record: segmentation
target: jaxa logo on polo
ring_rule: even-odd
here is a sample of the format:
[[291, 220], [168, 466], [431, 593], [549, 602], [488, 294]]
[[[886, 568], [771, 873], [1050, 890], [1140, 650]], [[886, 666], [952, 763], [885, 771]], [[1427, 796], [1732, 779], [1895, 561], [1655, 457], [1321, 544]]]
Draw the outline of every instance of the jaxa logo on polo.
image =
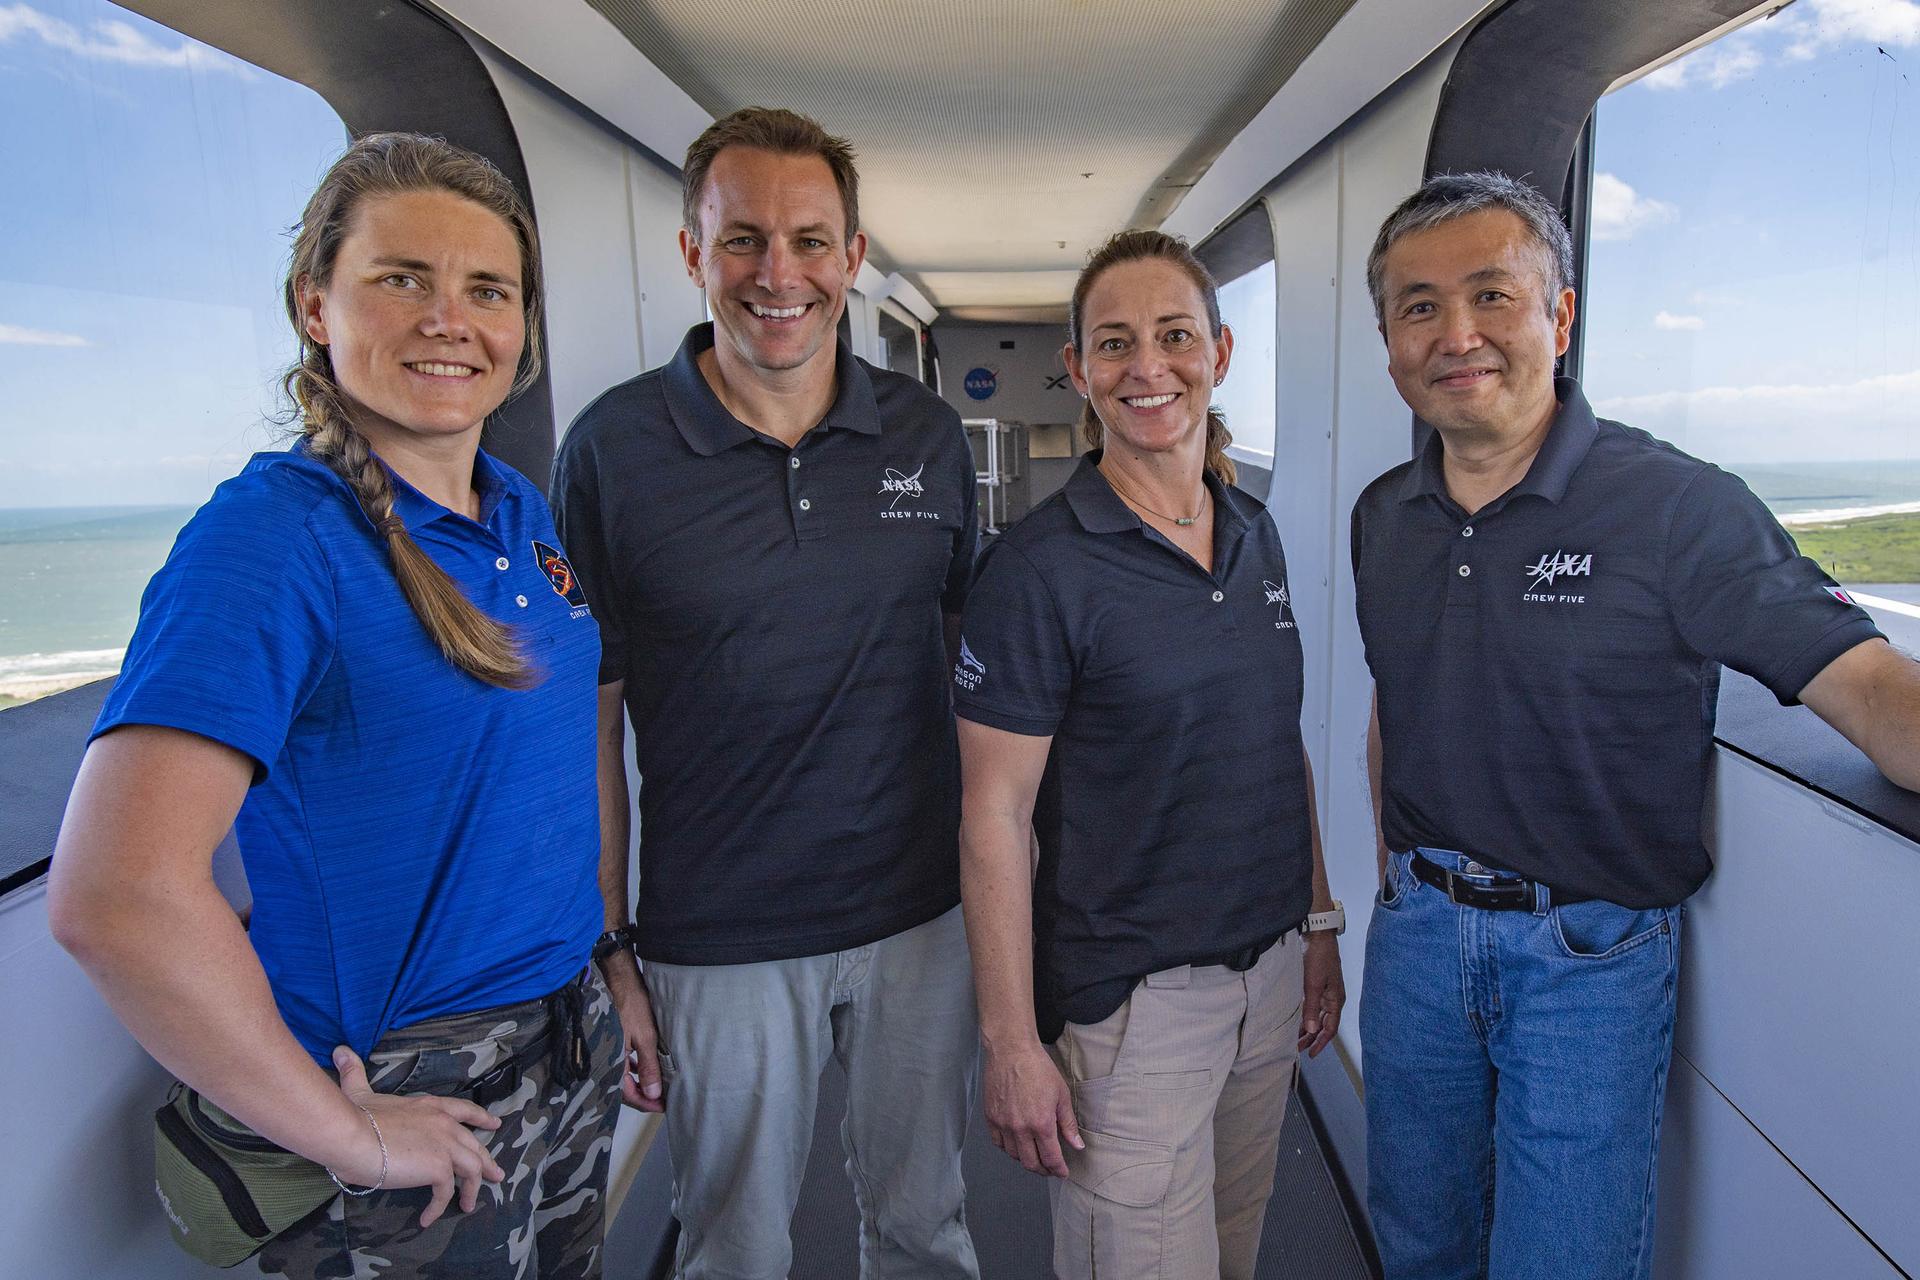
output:
[[1535, 563], [1526, 567], [1525, 571], [1533, 577], [1522, 599], [1528, 602], [1552, 604], [1586, 604], [1586, 595], [1552, 591], [1556, 580], [1591, 576], [1593, 558], [1592, 554], [1570, 553], [1557, 549], [1551, 553], [1543, 553]]
[[1290, 616], [1290, 598], [1285, 584], [1276, 584], [1269, 580], [1263, 580], [1262, 584], [1265, 594], [1266, 604], [1279, 606], [1280, 612], [1275, 625], [1277, 629], [1294, 629], [1295, 625]]
[[570, 563], [561, 551], [535, 539], [531, 545], [538, 565], [557, 595], [561, 596], [574, 610], [574, 617], [583, 616], [587, 610], [587, 600]]
[[1858, 604], [1853, 597], [1840, 587], [1836, 585], [1825, 585], [1823, 588], [1826, 593], [1843, 604], [1852, 605]]
[[938, 514], [913, 507], [900, 508], [902, 499], [918, 499], [924, 496], [925, 490], [920, 480], [927, 464], [923, 461], [913, 473], [907, 474], [893, 467], [884, 468], [879, 491], [880, 495], [893, 494], [892, 499], [888, 506], [878, 514], [884, 519], [939, 519]]
[[978, 688], [986, 672], [986, 666], [973, 654], [964, 637], [962, 637], [959, 658], [954, 667], [954, 677], [957, 684], [963, 689], [970, 692]]

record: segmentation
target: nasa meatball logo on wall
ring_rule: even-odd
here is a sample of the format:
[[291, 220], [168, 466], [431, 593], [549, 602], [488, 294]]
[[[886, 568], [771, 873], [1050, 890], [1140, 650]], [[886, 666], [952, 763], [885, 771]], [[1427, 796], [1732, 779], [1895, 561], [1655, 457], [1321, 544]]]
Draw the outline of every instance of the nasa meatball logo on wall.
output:
[[977, 402], [989, 399], [996, 393], [998, 385], [998, 376], [996, 371], [988, 367], [980, 366], [972, 369], [966, 374], [963, 383], [966, 394]]

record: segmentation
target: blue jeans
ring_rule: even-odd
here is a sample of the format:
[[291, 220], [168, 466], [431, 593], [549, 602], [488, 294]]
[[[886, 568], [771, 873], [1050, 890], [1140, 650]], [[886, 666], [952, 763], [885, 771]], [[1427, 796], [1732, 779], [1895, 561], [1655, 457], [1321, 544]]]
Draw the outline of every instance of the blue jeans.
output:
[[1412, 876], [1408, 861], [1417, 855], [1462, 872], [1471, 867], [1465, 854], [1428, 850], [1394, 854], [1370, 924], [1360, 1016], [1367, 1115], [1369, 1206], [1387, 1280], [1642, 1280], [1650, 1274], [1657, 1145], [1673, 1035], [1681, 907], [1637, 911], [1599, 900], [1551, 907], [1542, 889], [1534, 910], [1492, 911], [1462, 906]]

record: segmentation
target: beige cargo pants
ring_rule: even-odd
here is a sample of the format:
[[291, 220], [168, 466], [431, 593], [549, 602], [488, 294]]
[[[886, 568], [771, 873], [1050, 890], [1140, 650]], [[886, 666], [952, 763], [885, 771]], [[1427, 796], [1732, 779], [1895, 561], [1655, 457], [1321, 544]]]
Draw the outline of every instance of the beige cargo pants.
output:
[[1297, 1057], [1296, 1041], [1302, 1006], [1304, 941], [1294, 932], [1269, 949], [1252, 970], [1182, 966], [1149, 975], [1115, 1013], [1096, 1025], [1069, 1024], [1050, 1051], [1070, 1086], [1086, 1150], [1066, 1150], [1070, 1178], [1049, 1180], [1054, 1232], [1054, 1274], [1060, 1280], [1245, 1280], [1252, 1276]]

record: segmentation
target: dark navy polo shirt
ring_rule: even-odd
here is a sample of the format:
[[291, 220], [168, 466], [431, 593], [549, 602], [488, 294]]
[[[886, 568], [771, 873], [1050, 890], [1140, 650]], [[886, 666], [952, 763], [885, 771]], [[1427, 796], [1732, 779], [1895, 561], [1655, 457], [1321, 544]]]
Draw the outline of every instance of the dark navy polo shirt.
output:
[[1302, 736], [1302, 648], [1290, 606], [1281, 538], [1261, 502], [1207, 475], [1214, 502], [1214, 568], [1211, 573], [1129, 510], [1097, 468], [1098, 453], [1087, 455], [1061, 492], [1045, 500], [988, 549], [964, 617], [962, 654], [954, 669], [958, 715], [1012, 733], [1053, 738], [1033, 817], [1040, 850], [1033, 897], [1037, 1019], [1042, 1040], [1056, 1040], [1064, 1022], [1097, 1023], [1116, 1009], [1146, 974], [1185, 963], [1208, 963], [1271, 940], [1303, 921], [1311, 906], [1311, 845]]
[[826, 417], [791, 449], [737, 421], [721, 404], [696, 364], [714, 337], [705, 324], [692, 329], [672, 363], [613, 388], [582, 412], [563, 441], [553, 475], [558, 518], [603, 631], [602, 681], [624, 680], [640, 778], [640, 955], [681, 964], [733, 964], [821, 954], [875, 941], [938, 916], [958, 903], [958, 772], [941, 615], [962, 610], [977, 544], [974, 462], [957, 414], [921, 384], [838, 352], [836, 398]]
[[1699, 887], [1711, 869], [1701, 833], [1721, 663], [1752, 675], [1787, 705], [1832, 659], [1880, 632], [1795, 543], [1739, 478], [1633, 428], [1594, 417], [1577, 383], [1559, 379], [1560, 411], [1524, 480], [1471, 517], [1446, 495], [1438, 433], [1420, 455], [1382, 475], [1361, 494], [1352, 516], [1352, 545], [1359, 623], [1375, 683], [1383, 748], [1383, 834], [1391, 849], [1425, 846], [1461, 851], [1558, 888], [1642, 909], [1677, 904]]
[[252, 756], [257, 774], [235, 824], [253, 903], [249, 932], [286, 1025], [320, 1064], [343, 1042], [364, 1056], [390, 1028], [544, 996], [582, 969], [601, 926], [595, 757], [597, 631], [569, 571], [542, 496], [521, 476], [481, 452], [474, 463], [480, 520], [450, 511], [396, 478], [395, 509], [415, 541], [487, 615], [513, 626], [543, 678], [533, 689], [510, 692], [475, 679], [444, 658], [399, 591], [386, 550], [345, 483], [303, 449], [259, 454], [191, 519], [147, 589], [120, 678], [107, 698], [92, 736], [132, 723], [186, 730]]

